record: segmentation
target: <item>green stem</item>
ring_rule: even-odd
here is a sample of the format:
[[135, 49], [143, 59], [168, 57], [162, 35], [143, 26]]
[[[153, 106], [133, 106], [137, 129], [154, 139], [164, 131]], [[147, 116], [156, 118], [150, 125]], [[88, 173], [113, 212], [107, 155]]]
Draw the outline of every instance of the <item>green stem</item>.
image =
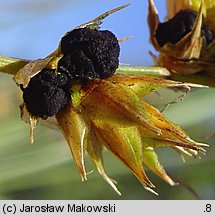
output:
[[[202, 74], [182, 75], [172, 73], [170, 76], [170, 74], [167, 69], [166, 69], [162, 67], [152, 67], [134, 66], [120, 65], [118, 69], [117, 70], [117, 74], [141, 75], [146, 75], [160, 77], [167, 78], [175, 81], [179, 81], [189, 83], [193, 83], [210, 86], [211, 87], [215, 87], [215, 77], [212, 77]], [[0, 55], [0, 72], [1, 72], [13, 75], [29, 62], [29, 60], [25, 60], [21, 59], [8, 57]]]
[[215, 77], [208, 76], [205, 74], [198, 74], [200, 73], [194, 74], [184, 75], [172, 73], [170, 74], [168, 70], [162, 67], [153, 66], [149, 67], [126, 66], [122, 65], [117, 69], [117, 73], [119, 74], [142, 75], [146, 75], [160, 77], [173, 80], [187, 83], [191, 83], [205, 85], [211, 87], [215, 87]]
[[156, 76], [165, 77], [170, 75], [169, 71], [166, 69], [162, 67], [154, 66], [145, 66], [147, 67], [139, 66], [134, 66], [120, 65], [118, 69], [117, 70], [117, 74], [121, 74], [138, 75], [145, 75]]
[[3, 56], [0, 55], [0, 72], [1, 72], [13, 75], [20, 69], [24, 66], [30, 61], [28, 60], [26, 60], [14, 58]]

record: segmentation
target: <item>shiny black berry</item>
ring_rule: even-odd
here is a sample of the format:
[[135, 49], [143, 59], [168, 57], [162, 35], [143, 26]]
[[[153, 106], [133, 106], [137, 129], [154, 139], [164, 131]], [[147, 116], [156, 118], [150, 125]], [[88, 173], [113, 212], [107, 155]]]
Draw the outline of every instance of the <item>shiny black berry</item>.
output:
[[[175, 44], [179, 41], [187, 34], [192, 31], [195, 21], [197, 17], [197, 13], [194, 11], [190, 9], [185, 9], [187, 10], [182, 10], [177, 13], [174, 17], [166, 22], [162, 23], [159, 23], [158, 27], [156, 31], [155, 36], [159, 45], [162, 47], [163, 46], [167, 43], [170, 43]], [[205, 40], [205, 41], [207, 45], [213, 40], [214, 36], [212, 31], [204, 22], [204, 18], [201, 31], [201, 34]]]
[[31, 79], [26, 89], [21, 86], [23, 92], [23, 96], [24, 102], [29, 113], [40, 118], [45, 119], [54, 115], [66, 105], [70, 99], [68, 84], [68, 79], [65, 75], [59, 74], [57, 75], [54, 70], [48, 69], [43, 69], [42, 71]]
[[112, 76], [117, 68], [119, 64], [119, 56], [120, 48], [117, 39], [114, 34], [109, 31], [105, 30], [105, 31], [92, 30], [88, 28], [80, 28], [72, 31], [63, 37], [61, 41], [61, 50], [64, 55], [58, 63], [58, 72], [66, 74], [71, 78], [98, 78], [103, 79]]

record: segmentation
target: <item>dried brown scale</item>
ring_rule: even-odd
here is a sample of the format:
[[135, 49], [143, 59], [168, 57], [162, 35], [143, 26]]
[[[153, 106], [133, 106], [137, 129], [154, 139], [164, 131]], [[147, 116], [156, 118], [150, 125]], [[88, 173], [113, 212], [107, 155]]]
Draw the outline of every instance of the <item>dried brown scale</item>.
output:
[[[191, 32], [198, 14], [194, 11], [190, 9], [185, 9], [187, 10], [182, 10], [177, 13], [174, 17], [166, 22], [162, 23], [159, 23], [158, 27], [156, 31], [155, 36], [159, 45], [162, 47], [163, 46], [167, 43], [171, 43], [175, 44], [179, 41], [186, 35], [190, 32]], [[207, 45], [213, 41], [214, 35], [211, 29], [204, 23], [204, 18], [203, 21], [201, 31], [201, 36], [204, 38]]]

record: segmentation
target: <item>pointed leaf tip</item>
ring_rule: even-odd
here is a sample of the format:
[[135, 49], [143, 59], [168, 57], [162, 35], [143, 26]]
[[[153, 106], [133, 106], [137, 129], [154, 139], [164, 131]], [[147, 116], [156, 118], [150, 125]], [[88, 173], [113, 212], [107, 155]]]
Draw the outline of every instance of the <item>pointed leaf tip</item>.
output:
[[163, 167], [160, 163], [158, 159], [157, 155], [152, 147], [143, 147], [142, 153], [144, 154], [142, 156], [143, 164], [146, 166], [153, 172], [165, 181], [171, 185], [175, 185], [175, 182], [168, 176]]
[[104, 19], [111, 14], [112, 14], [130, 5], [130, 3], [123, 5], [108, 11], [100, 15], [92, 20], [85, 23], [76, 27], [75, 29], [81, 28], [85, 28], [85, 27], [98, 30], [99, 29], [101, 24], [102, 24]]
[[[98, 140], [95, 140], [93, 136], [93, 134], [91, 131], [88, 141], [87, 150], [89, 155], [95, 164], [97, 168], [98, 171], [105, 181], [115, 190], [118, 195], [121, 195], [120, 191], [118, 189], [115, 184], [117, 183], [109, 177], [106, 173], [103, 162], [103, 158], [102, 151], [103, 147]], [[92, 124], [92, 128], [93, 130], [93, 126]]]
[[67, 104], [65, 108], [60, 111], [56, 114], [56, 118], [58, 122], [59, 126], [62, 131], [64, 136], [68, 143], [75, 162], [78, 168], [81, 178], [82, 182], [83, 181], [87, 180], [85, 167], [84, 160], [85, 153], [86, 147], [86, 143], [87, 133], [88, 133], [86, 125], [79, 113], [75, 111], [71, 104]]
[[95, 126], [95, 130], [96, 136], [101, 142], [108, 149], [119, 159], [126, 165], [137, 178], [141, 183], [144, 187], [154, 187], [154, 186], [145, 173], [145, 172], [142, 165], [142, 159], [141, 154], [142, 156], [141, 148], [142, 144], [141, 143], [141, 138], [138, 130], [136, 126], [130, 127], [122, 127], [115, 125], [111, 124], [111, 125], [96, 121], [94, 121]]

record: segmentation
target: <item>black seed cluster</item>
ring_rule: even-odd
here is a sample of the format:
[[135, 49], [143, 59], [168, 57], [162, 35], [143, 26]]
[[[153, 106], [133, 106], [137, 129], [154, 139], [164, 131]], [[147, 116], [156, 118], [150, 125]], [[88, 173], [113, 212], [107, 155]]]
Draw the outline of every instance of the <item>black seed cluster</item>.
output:
[[68, 77], [62, 74], [56, 74], [55, 70], [45, 68], [38, 74], [33, 77], [30, 82], [26, 89], [21, 86], [23, 93], [23, 98], [27, 109], [32, 115], [46, 119], [51, 116], [55, 114], [65, 106], [68, 102], [70, 98], [68, 83]]
[[[174, 17], [166, 22], [162, 23], [159, 23], [155, 36], [159, 45], [162, 47], [163, 46], [167, 43], [170, 43], [175, 44], [179, 41], [187, 34], [192, 31], [195, 21], [197, 17], [197, 13], [194, 11], [190, 9], [185, 9], [187, 10], [182, 10], [177, 13]], [[212, 30], [205, 24], [203, 19], [203, 21], [201, 30], [201, 34], [205, 40], [206, 44], [208, 45], [213, 40], [214, 36]]]
[[28, 111], [35, 116], [45, 119], [54, 115], [60, 110], [71, 100], [70, 89], [73, 80], [77, 80], [86, 81], [90, 78], [98, 78], [103, 79], [112, 76], [117, 68], [119, 63], [118, 59], [120, 50], [117, 38], [109, 31], [99, 31], [86, 28], [79, 29], [76, 29], [64, 36], [61, 41], [61, 49], [64, 56], [59, 60], [56, 74], [56, 70], [48, 69], [46, 68], [32, 78], [26, 88], [21, 87], [23, 94], [23, 98]]
[[98, 78], [103, 79], [112, 76], [117, 68], [119, 64], [119, 60], [118, 60], [120, 49], [117, 39], [114, 34], [106, 30], [102, 31], [94, 30], [87, 28], [80, 28], [72, 31], [64, 36], [61, 41], [61, 50], [64, 55], [58, 63], [58, 71], [62, 73], [66, 74], [73, 79], [79, 79]]

